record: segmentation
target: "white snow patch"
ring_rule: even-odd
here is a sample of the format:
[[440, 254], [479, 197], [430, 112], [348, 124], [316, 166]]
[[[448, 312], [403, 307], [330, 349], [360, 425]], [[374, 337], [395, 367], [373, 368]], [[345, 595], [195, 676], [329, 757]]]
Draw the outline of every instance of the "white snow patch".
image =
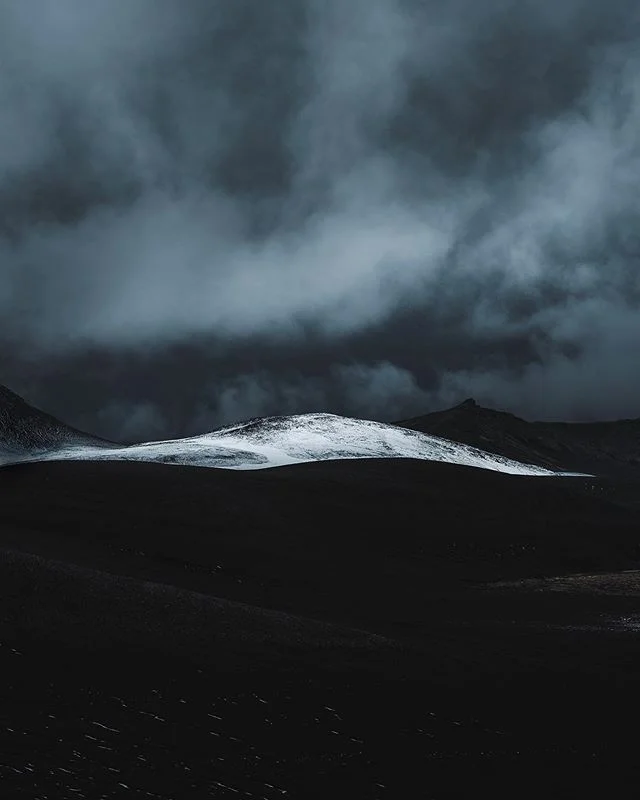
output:
[[285, 417], [271, 417], [249, 421], [190, 438], [150, 442], [129, 446], [98, 447], [70, 441], [45, 452], [5, 453], [0, 462], [6, 464], [39, 461], [81, 460], [124, 460], [240, 470], [261, 469], [320, 460], [374, 458], [407, 458], [456, 464], [525, 476], [545, 476], [566, 474], [519, 462], [466, 445], [392, 425], [322, 413], [314, 413]]

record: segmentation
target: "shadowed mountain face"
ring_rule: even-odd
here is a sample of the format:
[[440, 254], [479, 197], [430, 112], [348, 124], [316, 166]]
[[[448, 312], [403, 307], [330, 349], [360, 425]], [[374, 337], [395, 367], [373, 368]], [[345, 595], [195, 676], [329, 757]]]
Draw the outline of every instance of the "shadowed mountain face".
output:
[[481, 407], [472, 398], [455, 407], [397, 423], [402, 427], [468, 444], [502, 456], [551, 469], [584, 472], [613, 477], [640, 478], [640, 419], [587, 423], [543, 422], [528, 422], [509, 413]]
[[79, 431], [63, 423], [51, 416], [31, 406], [15, 393], [0, 384], [0, 455], [28, 452], [46, 452], [57, 448], [64, 444], [88, 445], [99, 446], [105, 443], [102, 440]]

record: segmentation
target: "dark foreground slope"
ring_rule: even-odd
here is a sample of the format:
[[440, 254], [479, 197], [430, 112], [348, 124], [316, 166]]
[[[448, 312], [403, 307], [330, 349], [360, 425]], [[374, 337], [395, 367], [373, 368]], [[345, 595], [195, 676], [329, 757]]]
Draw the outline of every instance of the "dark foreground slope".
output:
[[529, 422], [509, 413], [481, 407], [470, 399], [455, 407], [403, 421], [398, 425], [414, 430], [451, 439], [518, 460], [552, 469], [579, 471], [608, 476], [640, 479], [640, 419], [587, 423], [545, 422]]
[[640, 558], [635, 483], [586, 479], [528, 479], [441, 464], [383, 460], [321, 463], [249, 473], [118, 463], [52, 463], [16, 466], [0, 471], [0, 546], [2, 703], [0, 707], [0, 776], [10, 797], [302, 798], [467, 797], [472, 790], [504, 797], [565, 797], [623, 790], [637, 779], [635, 743], [626, 730], [639, 711], [640, 642], [631, 628], [640, 592], [634, 571], [600, 580], [578, 578], [547, 584], [544, 576], [635, 569]]

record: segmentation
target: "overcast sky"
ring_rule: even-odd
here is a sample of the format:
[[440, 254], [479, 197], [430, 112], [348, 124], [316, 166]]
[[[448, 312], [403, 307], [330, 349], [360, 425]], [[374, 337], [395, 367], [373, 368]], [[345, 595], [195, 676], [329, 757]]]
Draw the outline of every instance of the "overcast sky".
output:
[[236, 419], [266, 414], [323, 410], [381, 419], [406, 417], [457, 403], [467, 397], [532, 418], [589, 419], [640, 415], [640, 8], [635, 0], [170, 0], [4, 0], [0, 13], [0, 381], [67, 421], [106, 436], [127, 440], [196, 433]]

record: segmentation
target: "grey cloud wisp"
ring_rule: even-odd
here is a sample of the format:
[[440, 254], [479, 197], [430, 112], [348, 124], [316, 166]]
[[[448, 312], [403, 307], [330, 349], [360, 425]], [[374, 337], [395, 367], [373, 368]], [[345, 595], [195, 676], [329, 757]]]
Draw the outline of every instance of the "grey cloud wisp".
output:
[[[77, 358], [84, 352], [153, 352], [196, 340], [234, 345], [252, 339], [260, 347], [325, 348], [314, 374], [285, 378], [276, 362], [245, 368], [216, 385], [214, 362], [202, 385], [209, 394], [207, 422], [224, 422], [247, 411], [299, 410], [338, 399], [339, 410], [384, 418], [460, 399], [468, 394], [534, 416], [586, 417], [640, 415], [640, 377], [636, 377], [640, 288], [640, 12], [629, 0], [522, 1], [312, 0], [279, 3], [185, 0], [10, 0], [0, 6], [0, 302], [2, 340], [22, 364], [15, 375], [34, 386], [40, 360]], [[130, 397], [140, 419], [161, 431], [163, 410]], [[402, 329], [410, 358], [379, 346], [386, 327], [396, 342]], [[205, 423], [200, 405], [192, 407], [193, 418]]]

